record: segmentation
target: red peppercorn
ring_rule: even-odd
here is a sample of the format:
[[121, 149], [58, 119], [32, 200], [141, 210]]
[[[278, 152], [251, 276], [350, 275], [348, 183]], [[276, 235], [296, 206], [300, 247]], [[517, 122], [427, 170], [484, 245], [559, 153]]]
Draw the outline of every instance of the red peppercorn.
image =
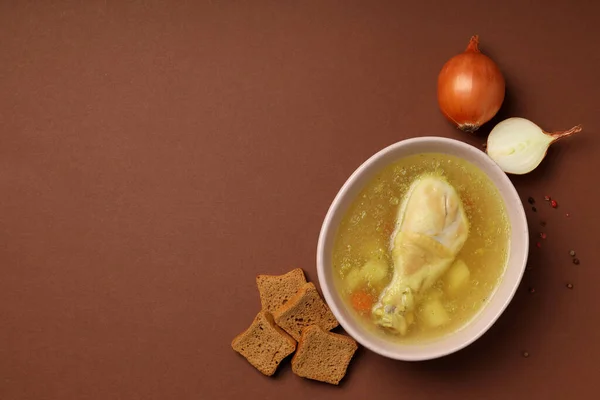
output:
[[544, 200], [546, 201], [550, 201], [551, 200], [550, 196], [544, 196]]
[[551, 200], [551, 204], [552, 208], [557, 208], [558, 205], [556, 201], [555, 200]]
[[547, 235], [546, 234], [542, 232], [541, 234], [540, 232], [540, 236], [542, 239], [546, 239]]
[[537, 248], [541, 248], [541, 243], [539, 242], [536, 243]]

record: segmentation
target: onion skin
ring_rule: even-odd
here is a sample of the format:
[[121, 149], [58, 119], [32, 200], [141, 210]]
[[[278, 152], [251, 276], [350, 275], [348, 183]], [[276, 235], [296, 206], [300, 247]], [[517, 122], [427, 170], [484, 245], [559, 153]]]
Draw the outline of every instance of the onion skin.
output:
[[554, 139], [553, 140], [550, 144], [557, 142], [557, 141], [573, 135], [582, 131], [583, 130], [583, 126], [581, 125], [577, 125], [572, 128], [564, 131], [549, 132], [543, 131], [541, 131], [545, 134], [550, 136]]
[[475, 34], [471, 39], [469, 44], [464, 52], [453, 57], [445, 63], [438, 77], [438, 103], [443, 114], [460, 129], [466, 132], [474, 132], [483, 124], [492, 119], [501, 107], [505, 94], [505, 81], [503, 75], [494, 61], [480, 52], [478, 48], [479, 39]]

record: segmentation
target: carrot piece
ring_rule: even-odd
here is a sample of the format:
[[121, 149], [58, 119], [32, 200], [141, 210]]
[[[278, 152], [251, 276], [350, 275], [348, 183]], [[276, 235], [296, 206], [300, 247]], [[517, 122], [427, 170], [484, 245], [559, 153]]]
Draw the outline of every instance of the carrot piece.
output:
[[373, 296], [369, 293], [363, 290], [355, 291], [351, 296], [351, 303], [353, 308], [357, 311], [362, 312], [369, 311], [372, 307], [375, 300]]

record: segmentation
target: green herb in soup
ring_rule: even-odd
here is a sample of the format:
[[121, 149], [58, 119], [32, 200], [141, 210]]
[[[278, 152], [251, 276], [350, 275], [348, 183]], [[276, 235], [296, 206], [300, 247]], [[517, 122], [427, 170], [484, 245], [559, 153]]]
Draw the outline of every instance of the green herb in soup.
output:
[[456, 157], [442, 154], [426, 153], [405, 158], [385, 168], [368, 183], [350, 207], [340, 225], [333, 250], [333, 265], [337, 276], [336, 285], [348, 305], [365, 326], [399, 341], [418, 341], [436, 338], [459, 329], [483, 307], [497, 285], [504, 271], [508, 253], [510, 229], [503, 202], [498, 191], [486, 175], [472, 164]]

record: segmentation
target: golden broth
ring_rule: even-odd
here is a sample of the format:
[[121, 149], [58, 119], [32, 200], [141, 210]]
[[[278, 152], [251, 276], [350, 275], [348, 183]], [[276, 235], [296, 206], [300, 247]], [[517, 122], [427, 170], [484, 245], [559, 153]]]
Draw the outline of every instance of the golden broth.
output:
[[[510, 229], [504, 204], [498, 190], [484, 173], [469, 162], [450, 155], [431, 153], [425, 153], [404, 158], [384, 168], [366, 185], [348, 209], [338, 229], [333, 249], [333, 266], [336, 278], [336, 286], [347, 306], [366, 327], [395, 340], [406, 342], [435, 339], [459, 329], [475, 316], [486, 303], [502, 277], [508, 256]], [[461, 199], [470, 224], [469, 236], [456, 259], [465, 261], [470, 273], [468, 283], [457, 295], [449, 296], [445, 289], [444, 275], [424, 294], [416, 308], [414, 322], [405, 336], [395, 335], [372, 322], [370, 309], [358, 312], [353, 308], [357, 305], [351, 301], [350, 278], [352, 271], [362, 267], [366, 262], [375, 259], [386, 264], [388, 268], [384, 278], [377, 284], [367, 281], [363, 286], [373, 300], [378, 298], [382, 290], [391, 280], [393, 268], [389, 247], [391, 234], [394, 228], [399, 205], [411, 184], [423, 174], [434, 174], [444, 177], [455, 188]], [[423, 306], [429, 299], [438, 299], [450, 318], [443, 326], [432, 327], [423, 322]]]

